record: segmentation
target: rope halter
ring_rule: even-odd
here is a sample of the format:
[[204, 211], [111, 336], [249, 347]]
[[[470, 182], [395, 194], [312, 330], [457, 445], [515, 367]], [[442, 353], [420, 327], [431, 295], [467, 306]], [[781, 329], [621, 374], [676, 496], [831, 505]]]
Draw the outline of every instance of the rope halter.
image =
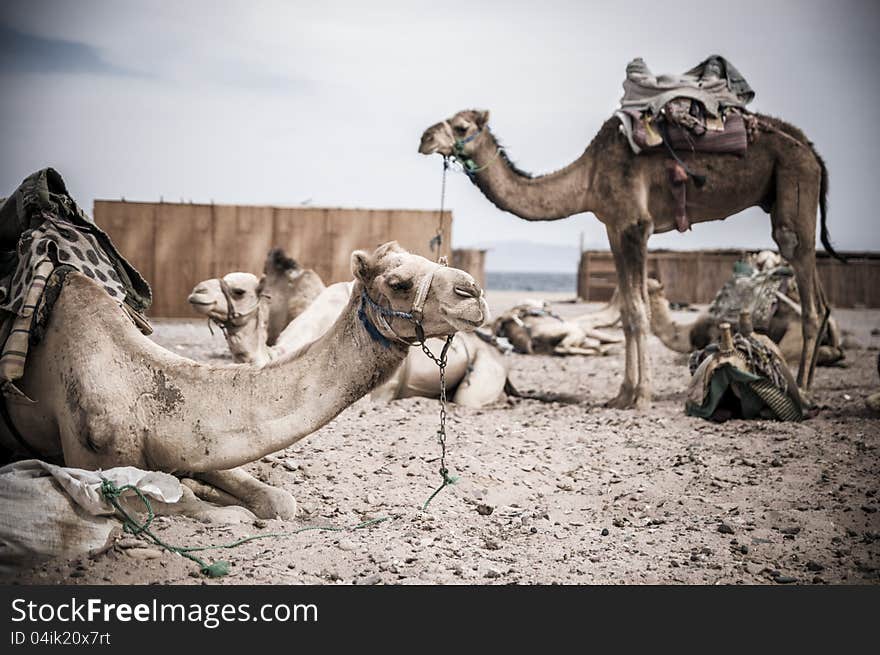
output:
[[[390, 307], [384, 307], [370, 297], [365, 286], [362, 291], [359, 317], [370, 335], [387, 348], [390, 344], [388, 336], [389, 332], [395, 340], [409, 347], [424, 344], [425, 338], [422, 322], [424, 317], [423, 311], [437, 268], [432, 268], [430, 272], [422, 278], [417, 289], [410, 311], [406, 312], [395, 310]], [[395, 318], [407, 320], [415, 326], [416, 338], [403, 337], [394, 328], [392, 323]], [[367, 307], [373, 310], [377, 320], [378, 328], [370, 322], [365, 311]]]
[[219, 278], [219, 285], [226, 302], [226, 315], [225, 319], [219, 319], [209, 315], [208, 322], [210, 328], [212, 323], [218, 326], [225, 336], [230, 332], [234, 332], [245, 325], [253, 314], [260, 309], [263, 299], [271, 299], [271, 294], [261, 290], [254, 304], [246, 310], [242, 311], [235, 310], [233, 303], [232, 293], [229, 285], [224, 278]]

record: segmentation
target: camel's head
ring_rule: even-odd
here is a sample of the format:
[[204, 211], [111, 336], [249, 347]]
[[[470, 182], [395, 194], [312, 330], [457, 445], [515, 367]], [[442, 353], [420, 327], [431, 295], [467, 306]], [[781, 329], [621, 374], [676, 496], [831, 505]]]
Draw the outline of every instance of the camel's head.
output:
[[272, 297], [288, 295], [293, 292], [297, 282], [304, 272], [295, 259], [288, 257], [283, 249], [277, 247], [270, 250], [264, 265], [264, 278], [263, 283], [266, 289], [272, 293]]
[[663, 296], [664, 287], [662, 283], [658, 280], [654, 278], [650, 277], [647, 280], [647, 291], [650, 298]]
[[445, 156], [456, 156], [464, 158], [468, 158], [474, 153], [476, 145], [476, 138], [488, 124], [489, 112], [484, 110], [465, 110], [457, 113], [453, 116], [426, 129], [421, 138], [419, 149], [419, 153], [426, 155], [438, 153]]
[[[406, 340], [417, 339], [416, 326], [409, 320], [389, 315], [389, 310], [411, 314], [421, 306], [421, 324], [425, 337], [439, 337], [453, 334], [458, 331], [471, 331], [487, 322], [489, 318], [489, 310], [481, 288], [469, 274], [461, 270], [435, 263], [423, 257], [407, 252], [393, 241], [379, 247], [371, 255], [364, 251], [355, 251], [351, 256], [352, 274], [361, 282], [368, 297], [362, 305], [371, 321], [387, 339], [396, 336]], [[391, 328], [395, 334], [385, 334], [385, 324]]]
[[226, 323], [231, 317], [249, 317], [253, 315], [255, 309], [259, 304], [262, 290], [260, 284], [260, 280], [253, 274], [241, 272], [232, 272], [219, 279], [214, 278], [198, 283], [188, 297], [188, 301], [195, 311], [221, 323]]
[[764, 250], [749, 255], [747, 261], [752, 265], [755, 270], [760, 272], [767, 271], [777, 268], [783, 265], [783, 258], [777, 253], [770, 250]]

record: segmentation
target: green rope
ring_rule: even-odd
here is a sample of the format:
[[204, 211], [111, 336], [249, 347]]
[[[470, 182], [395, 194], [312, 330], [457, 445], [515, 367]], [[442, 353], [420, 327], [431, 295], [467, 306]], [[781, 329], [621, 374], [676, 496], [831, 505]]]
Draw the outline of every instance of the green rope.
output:
[[[390, 517], [381, 517], [368, 520], [351, 527], [321, 526], [310, 526], [287, 532], [270, 533], [245, 537], [231, 543], [211, 546], [183, 547], [174, 546], [165, 542], [149, 529], [155, 516], [150, 500], [134, 485], [125, 485], [119, 488], [110, 480], [102, 477], [101, 494], [122, 517], [124, 531], [134, 535], [144, 535], [152, 540], [154, 544], [188, 559], [196, 563], [201, 573], [211, 578], [222, 577], [229, 573], [230, 563], [221, 560], [210, 564], [190, 553], [201, 551], [233, 548], [249, 542], [261, 539], [290, 537], [308, 531], [325, 531], [338, 532], [359, 530], [389, 520]], [[141, 524], [119, 504], [119, 497], [128, 490], [133, 491], [144, 505], [148, 517]]]
[[425, 502], [422, 507], [423, 511], [427, 510], [429, 503], [446, 487], [454, 484], [459, 480], [459, 476], [450, 476], [448, 471], [445, 467], [440, 469], [440, 474], [442, 478], [442, 484], [435, 490], [433, 492]]

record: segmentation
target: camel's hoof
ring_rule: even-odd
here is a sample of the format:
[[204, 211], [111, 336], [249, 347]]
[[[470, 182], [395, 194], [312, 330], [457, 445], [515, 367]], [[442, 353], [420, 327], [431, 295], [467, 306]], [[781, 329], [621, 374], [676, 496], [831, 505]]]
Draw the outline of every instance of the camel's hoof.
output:
[[880, 393], [876, 393], [866, 398], [866, 405], [871, 411], [875, 412], [880, 413]]
[[814, 409], [817, 407], [815, 402], [812, 396], [811, 392], [799, 386], [798, 391], [801, 401], [802, 406], [804, 410], [809, 410]]
[[605, 407], [611, 409], [627, 409], [631, 407], [633, 402], [633, 392], [621, 390], [618, 395], [605, 403]]
[[245, 508], [239, 506], [231, 505], [231, 506], [211, 508], [200, 511], [192, 515], [193, 518], [204, 523], [223, 525], [235, 525], [252, 523], [256, 517], [252, 512]]
[[285, 520], [292, 520], [296, 517], [297, 511], [297, 502], [291, 494], [281, 489], [271, 487], [261, 493], [261, 497], [250, 504], [250, 508], [258, 518], [267, 519], [279, 518]]
[[650, 396], [642, 393], [621, 390], [621, 392], [614, 398], [605, 403], [605, 407], [612, 409], [625, 409], [646, 410], [650, 408], [651, 404]]

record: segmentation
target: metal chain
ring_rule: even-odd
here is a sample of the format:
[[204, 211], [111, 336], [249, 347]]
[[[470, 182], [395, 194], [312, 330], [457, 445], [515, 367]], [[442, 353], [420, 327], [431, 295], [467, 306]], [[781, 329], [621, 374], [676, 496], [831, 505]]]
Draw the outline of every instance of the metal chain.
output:
[[447, 353], [455, 335], [448, 335], [439, 357], [435, 356], [424, 342], [420, 344], [422, 351], [439, 367], [440, 383], [440, 394], [439, 398], [440, 410], [440, 420], [437, 434], [441, 450], [439, 471], [442, 481], [440, 486], [428, 499], [423, 506], [425, 510], [433, 498], [446, 486], [455, 482], [455, 478], [450, 476], [446, 463], [446, 443], [447, 395], [445, 371], [447, 363]]

